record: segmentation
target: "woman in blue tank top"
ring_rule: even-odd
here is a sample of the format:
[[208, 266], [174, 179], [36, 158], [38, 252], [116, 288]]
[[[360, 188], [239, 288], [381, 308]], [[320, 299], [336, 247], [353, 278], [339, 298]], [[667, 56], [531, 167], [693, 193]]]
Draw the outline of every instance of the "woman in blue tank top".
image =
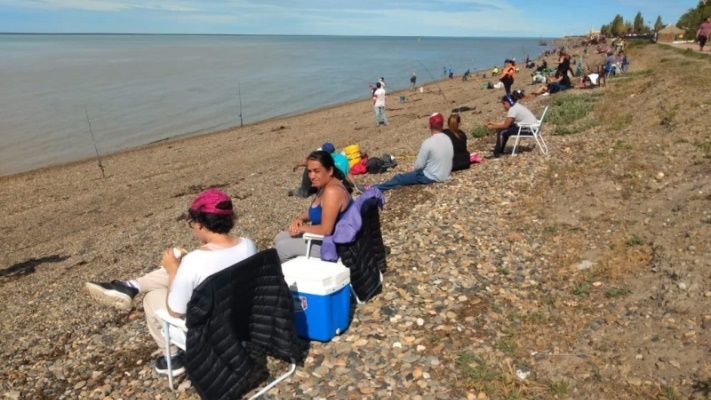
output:
[[[353, 202], [351, 195], [352, 187], [341, 171], [336, 168], [332, 156], [324, 151], [314, 151], [307, 158], [307, 170], [313, 187], [317, 189], [316, 195], [309, 207], [289, 224], [288, 232], [280, 232], [275, 238], [275, 246], [282, 262], [300, 255], [305, 255], [306, 243], [301, 237], [304, 233], [311, 233], [321, 235], [331, 235], [335, 228], [336, 224], [342, 215]], [[311, 257], [320, 257], [320, 243], [312, 245]]]

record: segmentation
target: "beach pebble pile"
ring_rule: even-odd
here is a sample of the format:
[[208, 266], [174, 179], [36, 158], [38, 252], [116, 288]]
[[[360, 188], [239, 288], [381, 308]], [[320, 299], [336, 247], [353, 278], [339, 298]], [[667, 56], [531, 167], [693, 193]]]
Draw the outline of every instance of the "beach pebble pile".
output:
[[[381, 215], [386, 245], [390, 250], [382, 292], [368, 303], [357, 307], [348, 330], [328, 343], [311, 342], [307, 357], [292, 378], [271, 392], [272, 398], [341, 398], [349, 396], [416, 398], [451, 398], [459, 372], [456, 341], [469, 337], [472, 351], [481, 346], [491, 349], [495, 332], [484, 323], [488, 318], [480, 312], [498, 296], [516, 298], [518, 290], [509, 286], [536, 278], [533, 248], [519, 233], [512, 231], [506, 218], [520, 190], [531, 185], [534, 175], [517, 171], [523, 163], [530, 169], [545, 169], [545, 160], [532, 151], [516, 158], [516, 167], [508, 159], [474, 166], [471, 170], [457, 173], [448, 184], [408, 188], [388, 193], [386, 208]], [[18, 366], [14, 371], [6, 371], [8, 380], [18, 385], [2, 394], [8, 398], [125, 399], [168, 398], [167, 380], [153, 371], [150, 361], [157, 353], [144, 325], [142, 308], [139, 300], [136, 310], [127, 314], [95, 305], [80, 291], [63, 291], [61, 277], [59, 282], [48, 282], [44, 293], [24, 293], [27, 308], [40, 306], [47, 321], [39, 326], [52, 327], [51, 332], [27, 328], [22, 336], [14, 337], [12, 347], [2, 348], [8, 364]], [[188, 380], [178, 380], [179, 399], [198, 399]], [[17, 278], [16, 290], [22, 290], [22, 279], [41, 279], [42, 273]], [[50, 308], [44, 297], [56, 291], [58, 295]], [[500, 268], [511, 268], [509, 279], [500, 273]], [[477, 178], [481, 173], [493, 177], [485, 181]]]

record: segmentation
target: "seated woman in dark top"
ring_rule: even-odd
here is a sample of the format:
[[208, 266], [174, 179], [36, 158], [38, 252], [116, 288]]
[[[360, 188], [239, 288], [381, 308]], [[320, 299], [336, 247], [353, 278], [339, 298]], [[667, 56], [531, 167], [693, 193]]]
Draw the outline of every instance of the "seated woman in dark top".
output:
[[470, 168], [470, 154], [467, 148], [467, 141], [466, 134], [459, 129], [459, 125], [461, 121], [459, 114], [455, 113], [449, 116], [448, 121], [448, 128], [443, 131], [450, 139], [452, 143], [454, 152], [453, 157], [452, 171], [456, 171]]
[[[297, 256], [305, 255], [306, 243], [302, 237], [303, 233], [309, 233], [321, 235], [332, 235], [336, 224], [346, 210], [353, 202], [351, 195], [352, 187], [343, 174], [335, 165], [333, 158], [327, 151], [314, 151], [307, 158], [307, 171], [313, 187], [317, 189], [316, 196], [309, 207], [290, 223], [288, 231], [280, 232], [275, 238], [275, 247], [282, 262], [286, 261]], [[320, 243], [311, 245], [311, 256], [316, 258], [320, 257]]]

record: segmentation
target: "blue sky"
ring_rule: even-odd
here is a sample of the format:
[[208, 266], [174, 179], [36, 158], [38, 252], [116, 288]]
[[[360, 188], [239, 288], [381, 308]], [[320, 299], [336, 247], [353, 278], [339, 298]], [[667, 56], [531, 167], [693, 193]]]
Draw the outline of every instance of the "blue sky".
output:
[[618, 14], [631, 21], [639, 10], [651, 26], [659, 15], [665, 23], [675, 23], [682, 14], [697, 4], [697, 0], [619, 0], [615, 1], [499, 0], [350, 0], [162, 0], [0, 0], [0, 32], [82, 33], [206, 33], [229, 34], [298, 34], [404, 36], [490, 36], [557, 37], [570, 34], [580, 34], [609, 22]]

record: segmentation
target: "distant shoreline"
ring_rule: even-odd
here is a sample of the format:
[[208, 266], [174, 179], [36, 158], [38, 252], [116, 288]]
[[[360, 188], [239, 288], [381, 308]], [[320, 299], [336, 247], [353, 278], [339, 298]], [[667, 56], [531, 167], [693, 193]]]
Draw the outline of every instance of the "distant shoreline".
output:
[[[173, 98], [189, 98], [195, 92], [202, 96], [203, 103], [176, 103], [187, 110], [175, 118], [167, 117], [174, 109], [165, 108], [165, 115], [158, 110], [149, 118], [141, 111], [161, 106], [160, 102], [149, 103], [124, 101], [119, 97], [122, 113], [134, 116], [129, 123], [112, 118], [118, 114], [105, 113], [106, 122], [94, 126], [94, 130], [101, 133], [96, 138], [101, 158], [141, 147], [186, 138], [239, 129], [240, 125], [236, 107], [237, 90], [227, 94], [221, 87], [239, 87], [240, 79], [242, 83], [242, 95], [261, 91], [265, 86], [255, 86], [255, 82], [272, 81], [272, 75], [262, 74], [258, 80], [251, 80], [241, 75], [238, 81], [233, 70], [222, 69], [220, 88], [212, 84], [218, 79], [192, 81], [193, 93], [187, 90], [191, 86], [173, 85], [157, 85], [155, 90], [139, 88], [126, 93], [142, 93], [144, 98], [158, 97], [162, 91], [181, 94]], [[309, 82], [310, 87], [287, 81], [274, 81], [282, 86], [269, 87], [271, 97], [246, 99], [243, 113], [240, 100], [239, 113], [250, 119], [244, 126], [269, 121], [275, 121], [368, 100], [366, 93], [368, 83], [373, 84], [382, 71], [389, 78], [388, 92], [396, 102], [398, 94], [410, 85], [405, 83], [412, 71], [417, 71], [419, 84], [441, 84], [441, 65], [453, 65], [446, 61], [441, 62], [431, 54], [440, 54], [431, 50], [441, 48], [440, 43], [446, 43], [447, 37], [371, 37], [381, 39], [398, 49], [401, 43], [407, 43], [412, 50], [405, 53], [411, 66], [391, 68], [392, 64], [388, 59], [382, 60], [371, 80], [365, 80], [369, 71], [346, 68], [345, 73], [331, 72], [329, 76], [320, 76], [318, 70], [310, 69], [311, 73], [298, 75], [302, 82]], [[18, 117], [5, 125], [9, 128], [15, 126], [21, 127], [29, 134], [21, 140], [9, 136], [8, 143], [12, 144], [11, 139], [34, 152], [23, 158], [24, 152], [7, 154], [0, 168], [0, 176], [8, 176], [95, 159], [94, 150], [84, 151], [91, 147], [81, 106], [82, 117], [72, 121], [73, 126], [52, 124], [60, 115], [45, 115], [41, 121], [22, 112], [43, 106], [41, 96], [23, 104], [8, 102]], [[290, 43], [289, 37], [300, 36], [327, 38], [322, 40], [293, 40], [298, 43], [334, 43], [333, 46], [341, 46], [341, 41], [359, 43], [362, 36], [290, 35], [141, 34], [35, 33], [10, 33], [7, 40], [18, 48], [26, 41], [44, 43], [45, 39], [32, 39], [32, 37], [61, 37], [55, 40], [47, 39], [55, 54], [61, 54], [63, 43], [81, 43], [88, 41], [101, 44], [110, 37], [123, 37], [127, 40], [115, 39], [129, 49], [132, 42], [142, 43], [141, 37], [174, 37], [166, 40], [146, 40], [146, 42], [167, 42], [177, 55], [182, 48], [183, 36], [186, 42], [222, 43], [228, 49], [233, 41], [251, 43], [272, 42], [268, 39], [244, 40], [239, 38], [279, 37], [274, 42]], [[521, 61], [528, 52], [534, 60], [542, 51], [553, 47], [554, 40], [546, 47], [540, 47], [535, 44], [539, 39], [527, 39], [521, 43], [518, 38], [497, 38], [473, 42], [472, 53], [452, 59], [458, 78], [468, 69], [479, 78], [483, 72], [489, 75], [490, 65], [497, 64], [510, 56], [521, 55]], [[319, 101], [303, 101], [302, 94], [309, 93], [314, 86], [310, 83], [330, 88], [318, 96], [309, 95]], [[34, 138], [49, 133], [53, 135], [47, 147], [32, 147]], [[84, 95], [78, 91], [66, 93], [64, 100], [73, 105]], [[451, 43], [465, 47], [469, 38], [454, 38]], [[132, 55], [117, 60], [113, 65], [123, 68], [121, 63], [136, 57]], [[101, 102], [93, 107], [107, 109], [105, 97], [96, 97]], [[504, 43], [501, 51], [492, 51], [489, 46]], [[14, 93], [26, 93], [31, 92], [17, 85]], [[200, 37], [223, 37], [227, 39], [199, 40]], [[128, 80], [126, 88], [136, 87], [135, 82]], [[115, 132], [113, 136], [100, 137], [103, 132]], [[447, 57], [458, 57], [451, 52], [442, 52]], [[92, 125], [97, 118], [90, 108]], [[17, 82], [26, 82], [33, 77], [29, 75]], [[420, 39], [427, 45], [422, 46], [413, 40]], [[363, 40], [367, 43], [379, 43], [379, 40]], [[290, 88], [288, 95], [278, 88]], [[118, 83], [120, 89], [122, 82], [109, 82], [110, 86]], [[211, 71], [207, 69], [203, 75], [209, 77]], [[68, 149], [64, 154], [55, 149]], [[132, 68], [141, 64], [125, 64]], [[419, 58], [428, 53], [431, 58]], [[88, 66], [85, 72], [94, 73]], [[341, 88], [339, 80], [346, 82]], [[11, 37], [28, 37], [15, 40]], [[521, 54], [524, 44], [527, 51]], [[46, 91], [45, 86], [36, 91]], [[80, 38], [72, 41], [72, 35]], [[236, 103], [226, 108], [227, 103]], [[139, 110], [134, 104], [142, 105]], [[71, 147], [72, 142], [80, 145]], [[74, 71], [65, 67], [64, 71]], [[91, 88], [84, 88], [90, 93]]]
[[31, 35], [40, 36], [44, 35], [51, 36], [247, 36], [286, 37], [332, 37], [336, 38], [340, 37], [365, 38], [421, 38], [444, 39], [535, 39], [556, 40], [556, 37], [521, 36], [420, 36], [398, 35], [379, 36], [369, 35], [320, 35], [298, 34], [267, 34], [209, 33], [109, 33], [111, 32], [101, 33], [65, 32], [57, 33], [29, 32], [0, 32], [0, 35]]

